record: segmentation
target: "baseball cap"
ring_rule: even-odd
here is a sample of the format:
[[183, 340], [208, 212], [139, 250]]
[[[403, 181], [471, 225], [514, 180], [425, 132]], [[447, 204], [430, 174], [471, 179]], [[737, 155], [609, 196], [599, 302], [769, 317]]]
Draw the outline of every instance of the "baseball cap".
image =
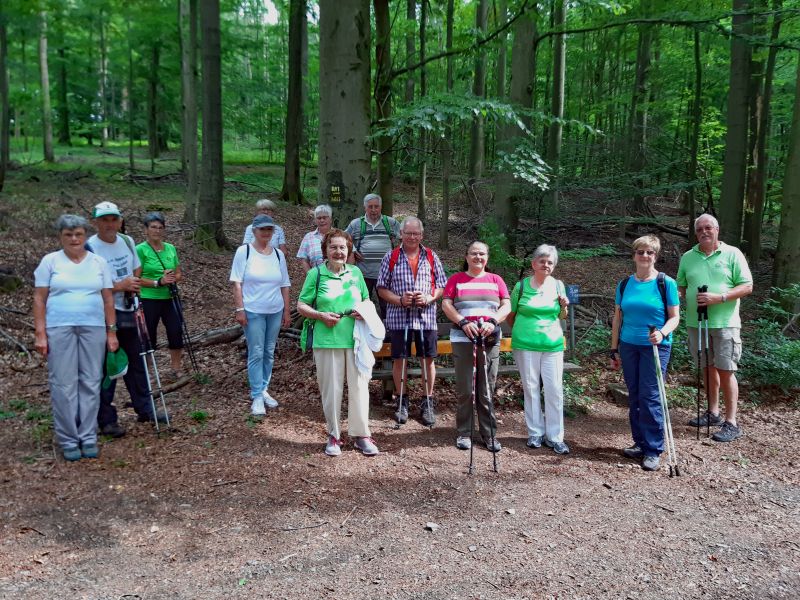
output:
[[252, 223], [252, 229], [265, 228], [269, 227], [274, 228], [275, 224], [273, 219], [267, 215], [260, 214], [255, 216]]
[[117, 205], [111, 202], [105, 201], [98, 204], [94, 207], [93, 214], [93, 218], [96, 218], [108, 215], [123, 217]]

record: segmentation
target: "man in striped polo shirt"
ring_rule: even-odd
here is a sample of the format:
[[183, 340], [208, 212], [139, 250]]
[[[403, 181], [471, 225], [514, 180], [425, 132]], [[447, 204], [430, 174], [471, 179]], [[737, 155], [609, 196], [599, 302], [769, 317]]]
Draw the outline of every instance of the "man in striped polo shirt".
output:
[[[393, 217], [382, 214], [382, 198], [376, 194], [367, 194], [364, 198], [365, 215], [355, 219], [346, 227], [346, 232], [352, 237], [354, 249], [351, 259], [361, 271], [370, 294], [375, 290], [383, 257], [392, 250], [400, 234], [399, 224]], [[381, 318], [385, 320], [386, 312], [386, 302], [379, 297], [379, 302]]]

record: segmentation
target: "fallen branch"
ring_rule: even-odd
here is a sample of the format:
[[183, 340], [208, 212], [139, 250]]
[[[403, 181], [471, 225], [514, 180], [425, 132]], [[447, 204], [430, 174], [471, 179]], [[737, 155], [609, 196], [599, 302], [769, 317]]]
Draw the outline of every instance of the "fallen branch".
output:
[[0, 327], [0, 335], [6, 339], [25, 353], [28, 359], [32, 358], [30, 352], [26, 346], [16, 338], [12, 336]]

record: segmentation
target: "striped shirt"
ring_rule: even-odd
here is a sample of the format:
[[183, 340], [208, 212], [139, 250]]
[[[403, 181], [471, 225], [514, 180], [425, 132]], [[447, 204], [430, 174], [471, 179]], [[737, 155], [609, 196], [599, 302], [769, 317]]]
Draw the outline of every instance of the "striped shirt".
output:
[[[448, 280], [444, 290], [443, 298], [452, 300], [455, 308], [463, 317], [471, 321], [486, 320], [496, 315], [502, 300], [510, 297], [506, 284], [500, 276], [492, 273], [486, 273], [479, 277], [472, 277], [466, 272], [458, 272], [451, 276]], [[450, 336], [451, 342], [471, 342], [458, 326], [454, 323]], [[502, 335], [498, 328], [498, 341]]]
[[[392, 233], [391, 237], [387, 232], [382, 216], [376, 224], [372, 224], [364, 217], [353, 219], [345, 231], [352, 237], [354, 249], [363, 256], [363, 260], [356, 263], [366, 279], [378, 279], [381, 262], [386, 253], [392, 250], [392, 241], [399, 239], [400, 225], [393, 217], [387, 217], [389, 227]], [[365, 226], [364, 238], [361, 240], [361, 233], [362, 219]]]

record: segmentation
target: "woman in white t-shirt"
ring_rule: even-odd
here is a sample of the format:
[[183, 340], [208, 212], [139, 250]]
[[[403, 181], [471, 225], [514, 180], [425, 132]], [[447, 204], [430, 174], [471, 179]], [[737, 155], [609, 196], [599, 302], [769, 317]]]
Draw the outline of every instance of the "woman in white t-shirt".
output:
[[34, 273], [35, 283], [33, 307], [36, 351], [47, 358], [54, 430], [65, 459], [71, 461], [98, 456], [96, 428], [105, 350], [117, 351], [116, 322], [112, 290], [112, 276], [108, 263], [102, 258], [85, 250], [87, 223], [84, 218], [73, 215], [61, 215], [56, 224], [62, 249], [45, 256]]
[[248, 350], [247, 368], [252, 403], [251, 411], [254, 416], [263, 416], [266, 412], [265, 407], [278, 408], [278, 403], [268, 392], [273, 368], [275, 347], [281, 326], [288, 327], [290, 323], [289, 289], [290, 283], [285, 257], [280, 250], [272, 247], [270, 243], [274, 232], [274, 222], [269, 216], [258, 214], [252, 222], [254, 242], [239, 247], [234, 257], [230, 278], [233, 285], [236, 321], [244, 328]]

